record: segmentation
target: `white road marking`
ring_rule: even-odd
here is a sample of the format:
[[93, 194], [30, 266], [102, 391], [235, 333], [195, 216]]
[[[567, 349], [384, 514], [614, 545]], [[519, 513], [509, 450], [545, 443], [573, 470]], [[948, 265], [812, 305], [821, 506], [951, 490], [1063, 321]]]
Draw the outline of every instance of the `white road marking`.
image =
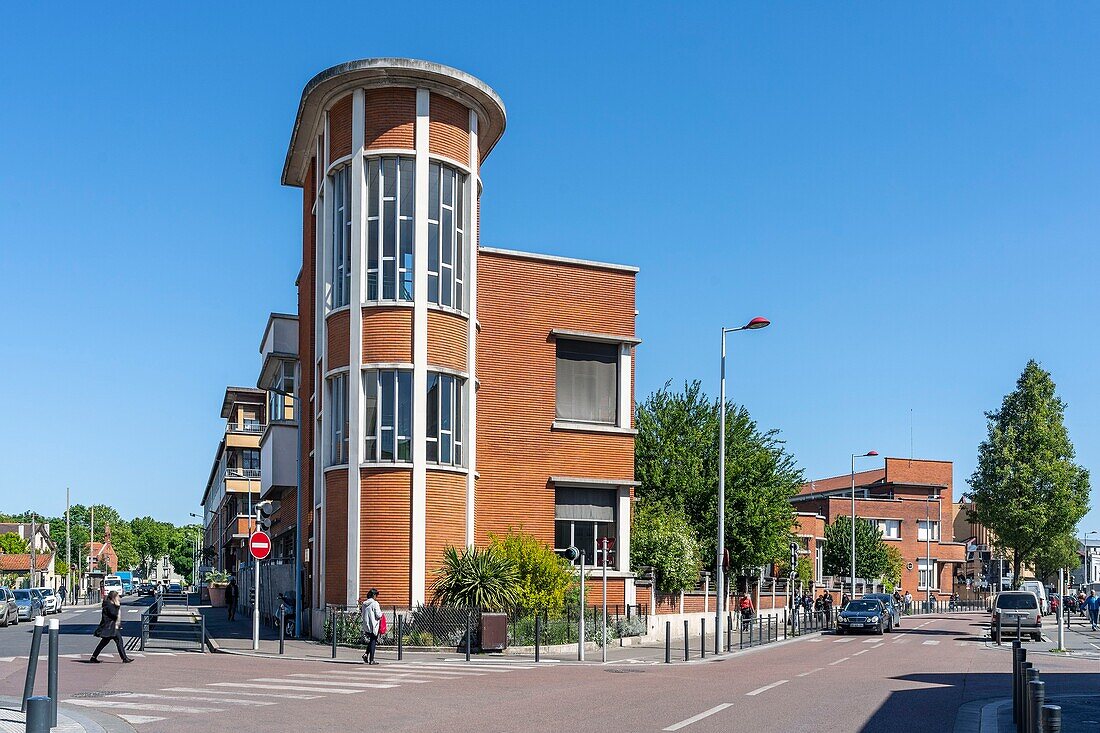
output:
[[862, 643], [867, 644], [872, 644], [879, 643], [877, 639], [873, 638], [871, 638], [863, 641]]
[[246, 700], [227, 698], [207, 697], [176, 695], [164, 695], [153, 693], [123, 693], [121, 694], [108, 696], [107, 699], [143, 698], [154, 699], [187, 700], [247, 706], [264, 706], [278, 704], [273, 701], [250, 700]]
[[162, 712], [190, 713], [194, 714], [216, 712], [222, 712], [223, 708], [193, 707], [174, 705], [165, 705], [146, 703], [134, 703], [112, 698], [110, 699], [66, 699], [65, 703], [89, 707], [105, 707]]
[[214, 686], [254, 689], [279, 690], [304, 691], [322, 693], [347, 694], [356, 694], [364, 691], [360, 689], [351, 689], [325, 688], [313, 686], [299, 685], [250, 684], [252, 683], [218, 682], [219, 683], [209, 683]]
[[823, 670], [825, 668], [814, 668], [814, 669], [801, 673], [796, 676], [800, 677], [804, 677], [819, 671]]
[[939, 640], [926, 640], [922, 642], [922, 645], [937, 645], [940, 643]]
[[[463, 667], [483, 669], [514, 670], [527, 669], [534, 668], [531, 664], [521, 664], [513, 662], [500, 662], [476, 661], [468, 663], [462, 662], [450, 663], [446, 662], [440, 663], [444, 666], [455, 667]], [[428, 663], [411, 662], [411, 666], [420, 666]]]
[[205, 688], [171, 687], [169, 688], [162, 688], [163, 691], [196, 693], [210, 695], [237, 695], [255, 697], [269, 697], [283, 699], [310, 700], [322, 698], [322, 695], [317, 695], [286, 693], [271, 693], [236, 691], [230, 691], [212, 690]]
[[676, 731], [719, 712], [731, 706], [731, 703], [723, 703], [703, 712], [681, 721], [663, 729], [665, 731]]
[[829, 666], [833, 666], [848, 660], [851, 658], [849, 657], [844, 657], [829, 663]]
[[[15, 661], [16, 657], [0, 657], [0, 662], [9, 663], [13, 662]], [[71, 656], [69, 655], [63, 655], [66, 656]], [[70, 655], [73, 656], [77, 656], [75, 655]]]
[[756, 689], [747, 693], [746, 692], [746, 696], [755, 696], [760, 694], [768, 690], [772, 689], [788, 682], [790, 680], [779, 680], [779, 681], [772, 683]]
[[851, 656], [857, 656], [865, 653], [871, 650], [868, 649], [863, 649], [855, 653]]
[[151, 716], [135, 715], [119, 714], [119, 717], [132, 724], [140, 724], [165, 720], [164, 717]]
[[428, 670], [432, 669], [445, 671], [456, 674], [481, 674], [485, 672], [505, 673], [512, 670], [502, 669], [495, 669], [485, 665], [476, 666], [472, 665], [463, 665], [463, 666], [447, 664], [426, 664], [414, 663], [407, 666], [412, 668]]
[[884, 642], [878, 642], [876, 645], [871, 647], [872, 651], [874, 649], [880, 648], [878, 647], [884, 646]]
[[850, 638], [842, 638], [834, 639], [834, 643], [844, 643], [853, 642], [854, 640], [855, 639], [848, 637]]
[[325, 674], [317, 673], [292, 673], [290, 677], [300, 678], [311, 683], [317, 678], [324, 680], [331, 679], [331, 675], [338, 674], [342, 677], [339, 682], [328, 682], [325, 684], [344, 684], [344, 677], [346, 677], [349, 685], [364, 682], [369, 679], [381, 682], [389, 682], [398, 683], [405, 682], [415, 684], [420, 684], [438, 681], [438, 679], [414, 679], [410, 677], [400, 676], [378, 676], [372, 675], [368, 677], [361, 675], [357, 676], [347, 673], [330, 672]]
[[283, 683], [294, 683], [303, 682], [310, 685], [326, 687], [330, 686], [351, 688], [350, 687], [369, 689], [387, 689], [397, 686], [390, 684], [346, 681], [344, 680], [329, 682], [314, 680], [289, 680], [281, 678], [253, 678], [249, 681], [258, 682]]

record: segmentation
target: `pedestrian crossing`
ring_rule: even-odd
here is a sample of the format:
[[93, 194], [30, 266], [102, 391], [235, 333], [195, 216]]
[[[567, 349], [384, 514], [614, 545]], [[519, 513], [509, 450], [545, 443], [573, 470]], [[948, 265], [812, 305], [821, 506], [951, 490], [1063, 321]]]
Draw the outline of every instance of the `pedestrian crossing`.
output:
[[133, 725], [141, 725], [165, 720], [170, 716], [204, 715], [248, 708], [257, 708], [325, 697], [348, 696], [392, 689], [407, 685], [431, 685], [448, 681], [508, 674], [533, 669], [537, 665], [501, 662], [439, 661], [382, 665], [358, 668], [336, 668], [313, 672], [298, 672], [228, 681], [211, 682], [200, 685], [165, 687], [156, 692], [119, 692], [85, 698], [72, 698], [62, 701], [68, 704], [112, 712]]

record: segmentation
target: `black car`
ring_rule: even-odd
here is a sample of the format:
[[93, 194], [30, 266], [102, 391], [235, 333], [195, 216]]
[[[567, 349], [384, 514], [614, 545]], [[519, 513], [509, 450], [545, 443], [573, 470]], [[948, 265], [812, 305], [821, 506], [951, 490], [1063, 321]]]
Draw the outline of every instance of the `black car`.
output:
[[891, 632], [896, 628], [900, 628], [901, 613], [892, 595], [883, 593], [880, 593], [863, 595], [862, 599], [877, 600], [882, 602], [887, 612], [888, 622], [886, 631]]
[[155, 592], [155, 588], [154, 584], [147, 582], [143, 582], [138, 586], [137, 593], [138, 596], [152, 596]]
[[889, 624], [888, 613], [880, 600], [863, 598], [850, 601], [838, 615], [836, 634], [842, 635], [851, 631], [869, 631], [879, 635], [884, 633]]

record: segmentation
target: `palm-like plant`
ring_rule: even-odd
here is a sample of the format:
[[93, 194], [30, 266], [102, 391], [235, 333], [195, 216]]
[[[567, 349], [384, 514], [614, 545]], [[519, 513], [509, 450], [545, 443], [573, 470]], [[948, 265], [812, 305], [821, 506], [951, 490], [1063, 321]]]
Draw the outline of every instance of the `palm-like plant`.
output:
[[432, 588], [433, 600], [438, 603], [468, 608], [478, 608], [489, 611], [503, 611], [513, 607], [518, 599], [519, 572], [513, 563], [490, 548], [482, 550], [473, 547], [462, 549], [461, 554], [451, 545], [444, 550], [444, 563], [436, 572]]

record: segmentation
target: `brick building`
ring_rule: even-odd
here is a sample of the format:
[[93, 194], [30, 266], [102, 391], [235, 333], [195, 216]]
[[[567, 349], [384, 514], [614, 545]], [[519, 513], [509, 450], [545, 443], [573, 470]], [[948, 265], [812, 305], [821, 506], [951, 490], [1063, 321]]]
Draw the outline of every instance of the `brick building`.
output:
[[[600, 536], [614, 539], [612, 599], [632, 601], [628, 570], [630, 505], [633, 489], [633, 389], [636, 268], [479, 246], [481, 165], [503, 134], [506, 118], [503, 102], [488, 86], [466, 73], [436, 64], [405, 59], [367, 59], [329, 68], [307, 83], [296, 115], [282, 182], [303, 189], [303, 261], [298, 281], [301, 424], [302, 525], [298, 536], [307, 604], [354, 603], [372, 586], [384, 591], [384, 603], [402, 606], [425, 601], [445, 546], [486, 545], [490, 534], [521, 526], [554, 546], [573, 544], [593, 555]], [[292, 496], [284, 492], [283, 512]]]
[[[957, 579], [967, 562], [966, 543], [955, 541], [953, 526], [957, 512], [953, 502], [952, 462], [886, 458], [884, 468], [856, 472], [856, 516], [875, 522], [882, 531], [884, 540], [899, 547], [905, 563], [901, 586], [915, 595], [926, 590], [939, 594], [949, 594], [955, 590]], [[803, 530], [796, 529], [794, 534], [802, 536], [815, 561], [815, 577], [820, 578], [823, 571], [821, 555], [825, 525], [833, 523], [838, 516], [851, 516], [851, 473], [808, 482], [792, 501], [798, 513], [797, 521]]]

